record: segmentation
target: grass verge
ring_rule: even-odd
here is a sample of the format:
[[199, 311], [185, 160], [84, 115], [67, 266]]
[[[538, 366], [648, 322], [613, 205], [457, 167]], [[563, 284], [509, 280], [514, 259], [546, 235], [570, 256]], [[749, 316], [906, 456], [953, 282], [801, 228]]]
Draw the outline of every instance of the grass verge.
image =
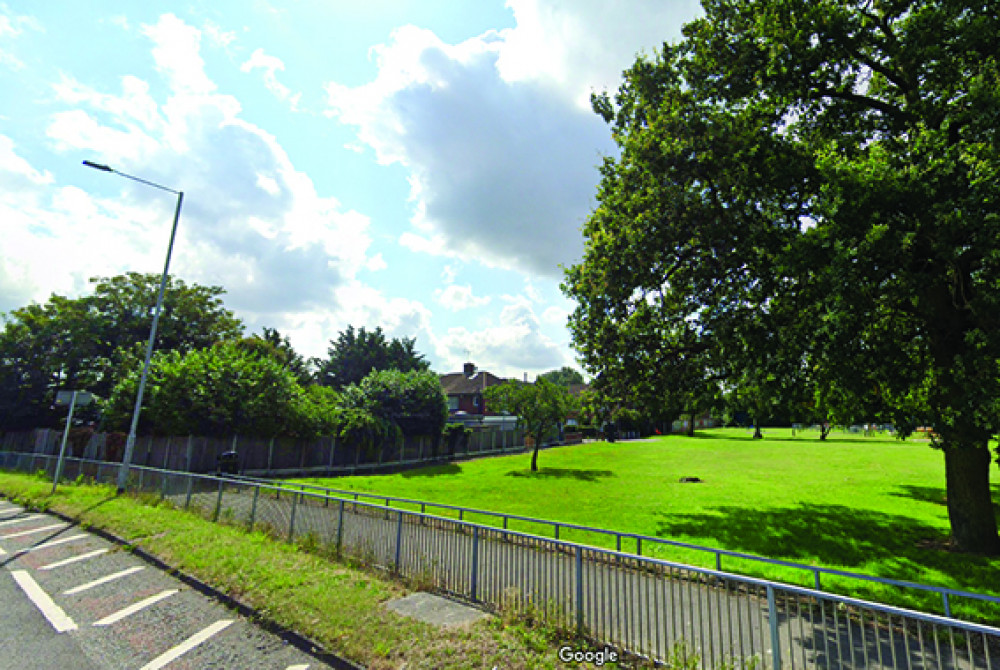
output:
[[79, 484], [62, 485], [55, 495], [50, 495], [51, 481], [38, 476], [0, 472], [0, 493], [29, 507], [56, 511], [78, 521], [82, 526], [99, 528], [136, 545], [176, 569], [197, 578], [250, 607], [278, 625], [309, 638], [331, 652], [370, 668], [561, 668], [556, 649], [568, 638], [535, 623], [517, 622], [502, 617], [488, 619], [466, 628], [440, 628], [397, 615], [383, 608], [385, 601], [406, 595], [407, 587], [373, 572], [313, 555], [298, 546], [279, 542], [259, 532], [249, 533], [234, 527], [211, 523], [198, 516], [151, 500], [114, 495], [114, 487]]

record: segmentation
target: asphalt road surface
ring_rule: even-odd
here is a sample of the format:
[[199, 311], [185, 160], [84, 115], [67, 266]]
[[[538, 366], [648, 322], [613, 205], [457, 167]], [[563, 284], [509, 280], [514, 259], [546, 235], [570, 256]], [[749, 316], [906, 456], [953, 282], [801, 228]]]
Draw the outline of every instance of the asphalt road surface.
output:
[[330, 667], [242, 617], [219, 602], [195, 590], [115, 544], [53, 516], [31, 513], [0, 499], [0, 669], [23, 670], [62, 668], [80, 670], [116, 669], [272, 668], [282, 670], [304, 670]]

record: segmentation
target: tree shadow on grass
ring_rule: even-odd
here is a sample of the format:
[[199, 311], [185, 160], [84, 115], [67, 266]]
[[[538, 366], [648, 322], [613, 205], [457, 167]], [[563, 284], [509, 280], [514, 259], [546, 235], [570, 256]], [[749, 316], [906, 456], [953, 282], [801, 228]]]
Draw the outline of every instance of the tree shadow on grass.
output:
[[607, 470], [592, 470], [580, 469], [552, 468], [542, 467], [536, 473], [529, 470], [514, 470], [507, 472], [507, 476], [524, 478], [543, 479], [553, 478], [560, 479], [575, 479], [590, 482], [595, 482], [602, 478], [615, 477], [614, 472]]
[[444, 475], [452, 475], [459, 474], [462, 470], [461, 466], [451, 463], [446, 464], [415, 469], [406, 470], [400, 473], [403, 478], [424, 477]]
[[661, 514], [656, 531], [657, 536], [665, 538], [684, 536], [697, 543], [700, 538], [710, 538], [724, 548], [757, 555], [825, 566], [840, 566], [905, 581], [922, 581], [924, 572], [940, 571], [951, 576], [966, 588], [975, 591], [996, 591], [995, 575], [1000, 559], [951, 552], [943, 548], [948, 540], [948, 531], [908, 517], [836, 505], [802, 504], [794, 507], [758, 509], [735, 506], [719, 506], [698, 514]]
[[[947, 495], [945, 487], [935, 487], [908, 485], [899, 485], [897, 488], [901, 490], [892, 492], [889, 494], [898, 497], [909, 498], [918, 501], [943, 506], [947, 506]], [[997, 517], [998, 525], [1000, 525], [1000, 484], [996, 484], [991, 486], [994, 510]]]

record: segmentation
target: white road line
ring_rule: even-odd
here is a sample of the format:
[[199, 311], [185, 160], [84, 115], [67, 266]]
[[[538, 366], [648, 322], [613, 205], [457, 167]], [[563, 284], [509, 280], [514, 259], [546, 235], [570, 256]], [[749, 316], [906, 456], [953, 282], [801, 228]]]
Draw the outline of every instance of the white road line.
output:
[[107, 553], [110, 549], [104, 548], [93, 551], [66, 559], [55, 562], [38, 568], [39, 570], [44, 571], [50, 570], [81, 561], [100, 555]]
[[54, 602], [25, 570], [13, 570], [11, 574], [20, 587], [42, 613], [57, 632], [65, 632], [78, 629], [76, 623]]
[[135, 566], [112, 574], [64, 591], [64, 595], [72, 595], [83, 592], [106, 583], [108, 583], [143, 570], [145, 566]]
[[158, 670], [164, 667], [185, 653], [196, 647], [233, 623], [233, 620], [220, 620], [194, 635], [178, 645], [169, 650], [141, 668], [140, 670]]
[[21, 537], [66, 527], [69, 525], [64, 523], [59, 523], [26, 531], [22, 531], [4, 535], [0, 535], [0, 539], [9, 539]]
[[23, 523], [27, 521], [36, 519], [45, 515], [37, 514], [32, 514], [19, 518], [1, 521], [0, 522], [0, 527], [5, 526]]
[[80, 534], [48, 542], [23, 549], [18, 552], [20, 554], [47, 548], [71, 542], [89, 537], [87, 534]]
[[308, 670], [309, 666], [309, 664], [299, 664], [295, 665], [289, 666], [285, 670]]
[[7, 553], [1, 546], [0, 548], [0, 556], [8, 555], [7, 554]]
[[111, 625], [146, 608], [179, 592], [179, 589], [170, 589], [162, 592], [145, 599], [93, 623], [94, 626], [104, 626]]

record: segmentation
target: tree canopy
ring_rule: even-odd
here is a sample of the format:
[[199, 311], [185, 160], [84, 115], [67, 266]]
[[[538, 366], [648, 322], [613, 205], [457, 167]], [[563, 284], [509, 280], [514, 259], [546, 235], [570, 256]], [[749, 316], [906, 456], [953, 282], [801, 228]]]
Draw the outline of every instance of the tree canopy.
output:
[[[49, 410], [57, 391], [63, 389], [85, 389], [100, 397], [107, 398], [130, 362], [142, 356], [142, 348], [148, 337], [161, 275], [131, 273], [114, 277], [91, 279], [93, 294], [70, 299], [53, 294], [45, 304], [32, 304], [12, 311], [4, 317], [4, 326], [0, 334], [0, 428], [33, 428], [53, 425], [59, 415]], [[191, 284], [169, 277], [155, 344], [156, 351], [174, 350], [184, 352], [209, 346], [219, 341], [239, 338], [243, 325], [222, 303], [223, 288]]]
[[317, 368], [317, 378], [320, 383], [336, 389], [343, 389], [352, 384], [357, 384], [374, 370], [420, 371], [429, 369], [429, 364], [415, 348], [415, 338], [395, 338], [387, 339], [380, 326], [369, 332], [363, 327], [357, 330], [351, 325], [335, 339], [331, 340], [327, 359], [313, 361]]
[[[584, 226], [584, 261], [568, 269], [563, 290], [578, 303], [569, 325], [588, 374], [623, 393], [667, 395], [675, 383], [709, 373], [755, 397], [760, 412], [797, 395], [802, 379], [815, 386], [813, 409], [840, 413], [877, 412], [905, 429], [919, 420], [932, 424], [944, 457], [953, 546], [962, 550], [999, 554], [1000, 544], [989, 484], [989, 437], [996, 433], [1000, 396], [1000, 216], [997, 205], [1000, 113], [1000, 18], [991, 3], [970, 1], [704, 0], [704, 16], [685, 26], [682, 41], [632, 65], [615, 97], [595, 96], [594, 109], [608, 121], [621, 154], [604, 161], [597, 208]], [[691, 357], [703, 358], [697, 366], [682, 366]]]
[[[140, 431], [166, 435], [200, 435], [220, 437], [239, 434], [267, 437], [282, 435], [309, 438], [332, 433], [337, 424], [337, 394], [327, 389], [303, 390], [292, 372], [272, 356], [249, 350], [239, 341], [232, 341], [184, 353], [174, 350], [160, 353], [154, 356], [140, 418]], [[105, 417], [108, 426], [123, 430], [127, 428], [137, 393], [140, 369], [137, 364], [115, 388], [106, 406]]]
[[561, 368], [552, 370], [538, 375], [538, 378], [544, 378], [554, 384], [565, 387], [576, 384], [583, 384], [585, 380], [579, 371], [567, 366]]
[[573, 400], [566, 389], [540, 377], [533, 385], [513, 380], [487, 388], [484, 394], [488, 406], [495, 411], [517, 416], [524, 425], [526, 433], [534, 439], [534, 447], [531, 462], [531, 471], [537, 471], [537, 457], [542, 440], [552, 431], [562, 425], [573, 404]]

